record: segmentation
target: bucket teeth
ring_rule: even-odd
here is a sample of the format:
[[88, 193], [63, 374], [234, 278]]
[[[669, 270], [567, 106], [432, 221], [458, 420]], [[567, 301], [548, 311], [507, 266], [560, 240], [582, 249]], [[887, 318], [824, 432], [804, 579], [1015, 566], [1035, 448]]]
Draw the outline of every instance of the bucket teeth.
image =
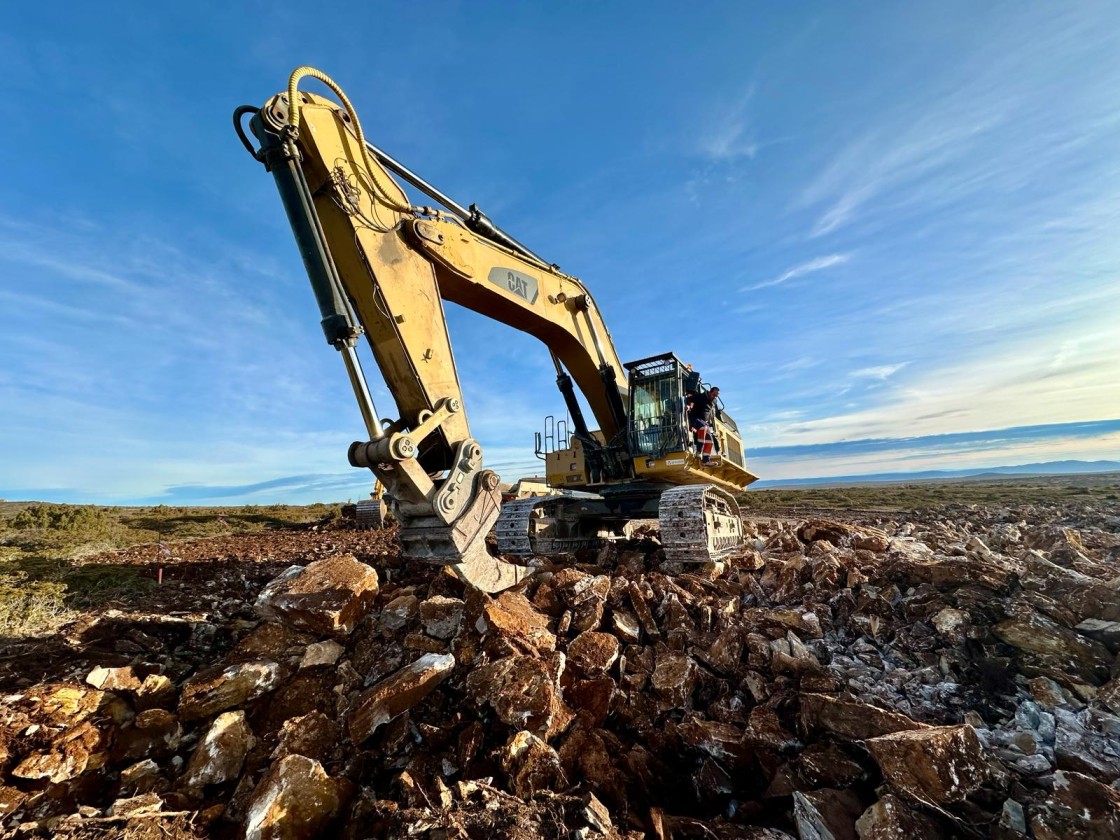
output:
[[499, 593], [516, 585], [533, 574], [536, 569], [506, 562], [489, 555], [484, 544], [477, 545], [458, 562], [449, 565], [448, 569], [463, 582], [483, 592], [490, 594]]

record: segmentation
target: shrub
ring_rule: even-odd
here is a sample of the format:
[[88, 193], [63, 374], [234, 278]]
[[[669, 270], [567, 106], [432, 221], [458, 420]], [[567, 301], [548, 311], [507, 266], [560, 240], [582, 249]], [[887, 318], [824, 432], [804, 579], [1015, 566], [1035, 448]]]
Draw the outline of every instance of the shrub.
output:
[[11, 637], [33, 636], [54, 630], [72, 615], [66, 605], [66, 586], [56, 581], [28, 581], [24, 575], [4, 575], [0, 580], [0, 635]]

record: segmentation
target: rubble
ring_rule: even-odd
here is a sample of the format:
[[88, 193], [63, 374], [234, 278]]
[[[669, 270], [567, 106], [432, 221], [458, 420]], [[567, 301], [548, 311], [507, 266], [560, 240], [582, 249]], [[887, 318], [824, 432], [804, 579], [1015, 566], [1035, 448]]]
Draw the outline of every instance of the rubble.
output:
[[179, 717], [184, 720], [199, 719], [241, 705], [275, 689], [282, 681], [282, 668], [276, 663], [265, 658], [235, 663], [225, 667], [217, 665], [199, 672], [184, 684], [178, 711]]
[[1108, 840], [1120, 836], [1120, 793], [1113, 787], [1107, 786], [1075, 772], [1058, 771], [1054, 774], [1052, 794], [1047, 803], [1050, 807], [1039, 810], [1032, 815], [1031, 826], [1034, 837], [1038, 840], [1060, 840], [1064, 838], [1077, 837], [1086, 840]]
[[225, 607], [131, 631], [125, 649], [105, 630], [101, 657], [53, 681], [11, 689], [0, 703], [0, 829], [49, 832], [59, 819], [139, 821], [189, 814], [192, 836], [356, 837], [801, 838], [872, 840], [950, 837], [1111, 837], [1120, 835], [1120, 621], [1116, 613], [1120, 535], [1101, 518], [1080, 522], [1069, 510], [959, 508], [937, 516], [749, 520], [747, 552], [720, 565], [668, 564], [649, 531], [619, 546], [541, 562], [541, 573], [497, 598], [470, 591], [435, 567], [401, 565], [387, 534], [366, 553], [322, 550], [277, 577], [281, 562]]
[[923, 803], [946, 804], [960, 800], [979, 789], [988, 779], [990, 774], [979, 739], [971, 725], [960, 725], [899, 732], [870, 739], [865, 743], [879, 766], [888, 784], [897, 792]]
[[411, 708], [439, 685], [449, 674], [456, 662], [453, 655], [427, 654], [377, 684], [357, 698], [347, 716], [347, 726], [351, 741], [355, 744], [360, 744], [372, 736], [377, 729]]
[[289, 755], [276, 762], [254, 792], [245, 820], [245, 840], [306, 840], [317, 835], [339, 808], [340, 800], [337, 784], [327, 774], [320, 763], [300, 755]]
[[206, 785], [220, 784], [239, 777], [245, 757], [255, 742], [243, 710], [221, 714], [215, 719], [191, 756], [182, 783], [188, 788], [197, 790]]
[[262, 616], [280, 619], [293, 627], [313, 633], [344, 636], [349, 635], [371, 605], [379, 590], [378, 574], [373, 568], [356, 560], [351, 554], [314, 561], [305, 568], [291, 567], [267, 585], [257, 600], [256, 609]]

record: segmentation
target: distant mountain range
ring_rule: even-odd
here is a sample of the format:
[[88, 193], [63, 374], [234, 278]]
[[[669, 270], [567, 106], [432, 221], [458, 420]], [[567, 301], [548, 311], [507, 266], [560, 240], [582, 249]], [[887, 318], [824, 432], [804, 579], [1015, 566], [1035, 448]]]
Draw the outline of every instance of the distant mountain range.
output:
[[948, 479], [968, 479], [995, 478], [1007, 476], [1050, 475], [1114, 472], [1120, 471], [1120, 461], [1087, 461], [1067, 460], [1011, 466], [954, 470], [936, 470], [902, 473], [889, 473], [797, 479], [761, 480], [751, 485], [750, 489], [760, 489], [797, 486], [858, 484], [863, 483], [913, 481]]

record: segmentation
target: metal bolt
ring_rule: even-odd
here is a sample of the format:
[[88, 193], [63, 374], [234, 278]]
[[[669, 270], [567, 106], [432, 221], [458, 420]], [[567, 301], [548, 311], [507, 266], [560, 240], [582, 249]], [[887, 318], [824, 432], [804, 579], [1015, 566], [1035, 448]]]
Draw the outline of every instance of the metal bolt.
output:
[[409, 437], [400, 437], [394, 443], [394, 454], [397, 458], [404, 459], [410, 458], [414, 456], [416, 449], [414, 442]]

